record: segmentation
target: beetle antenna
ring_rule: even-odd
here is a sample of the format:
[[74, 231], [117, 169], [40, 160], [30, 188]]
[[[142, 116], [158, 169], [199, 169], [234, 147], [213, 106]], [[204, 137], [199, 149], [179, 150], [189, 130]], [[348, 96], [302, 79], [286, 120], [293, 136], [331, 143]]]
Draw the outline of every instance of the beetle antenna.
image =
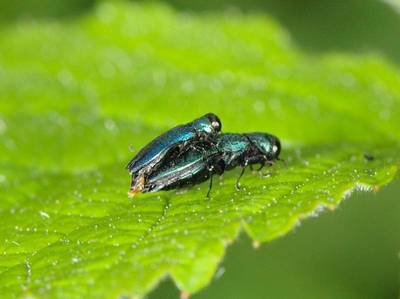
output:
[[278, 158], [275, 160], [283, 162], [286, 168], [288, 167], [287, 161], [283, 159], [279, 158]]
[[128, 148], [130, 152], [135, 152], [135, 149], [132, 144], [131, 145], [130, 143]]

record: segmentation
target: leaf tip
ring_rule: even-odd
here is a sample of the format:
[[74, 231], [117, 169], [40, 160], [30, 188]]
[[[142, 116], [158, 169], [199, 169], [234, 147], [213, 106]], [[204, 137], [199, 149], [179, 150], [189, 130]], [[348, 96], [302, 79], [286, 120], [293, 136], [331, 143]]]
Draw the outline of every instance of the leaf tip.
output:
[[189, 299], [190, 297], [190, 293], [185, 291], [182, 291], [180, 295], [180, 299]]
[[225, 239], [224, 242], [224, 246], [227, 247], [233, 243], [233, 240], [231, 239]]
[[252, 245], [254, 249], [258, 249], [259, 248], [261, 244], [260, 241], [256, 240], [254, 240], [252, 244]]

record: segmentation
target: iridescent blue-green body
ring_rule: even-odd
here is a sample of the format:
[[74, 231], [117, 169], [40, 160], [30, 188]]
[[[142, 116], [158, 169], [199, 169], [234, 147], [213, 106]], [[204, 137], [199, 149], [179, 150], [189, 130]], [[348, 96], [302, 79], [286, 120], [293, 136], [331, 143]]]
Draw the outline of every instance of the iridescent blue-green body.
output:
[[177, 156], [165, 160], [162, 165], [155, 171], [149, 174], [144, 187], [143, 192], [151, 192], [161, 190], [167, 190], [189, 185], [193, 185], [210, 179], [210, 190], [211, 188], [213, 174], [221, 175], [224, 171], [239, 167], [243, 168], [239, 180], [247, 165], [260, 164], [262, 168], [266, 164], [272, 164], [275, 160], [279, 159], [280, 150], [281, 146], [278, 138], [272, 135], [264, 133], [250, 133], [242, 134], [228, 133], [218, 135], [215, 140], [215, 144], [204, 142], [198, 142], [194, 144], [186, 151]]
[[221, 129], [221, 123], [219, 119], [215, 114], [209, 113], [189, 123], [175, 127], [169, 130], [156, 138], [139, 151], [139, 153], [128, 163], [127, 168], [132, 176], [131, 190], [129, 194], [133, 195], [142, 191], [146, 180], [147, 174], [155, 170], [156, 166], [163, 158], [171, 152], [184, 148], [189, 143], [205, 140], [219, 133]]

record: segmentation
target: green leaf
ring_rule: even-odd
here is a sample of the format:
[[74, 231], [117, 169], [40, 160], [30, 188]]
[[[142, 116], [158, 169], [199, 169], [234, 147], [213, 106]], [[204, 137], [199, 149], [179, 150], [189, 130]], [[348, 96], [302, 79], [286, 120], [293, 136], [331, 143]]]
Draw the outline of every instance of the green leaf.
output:
[[[336, 54], [320, 57], [311, 57], [296, 49], [285, 31], [265, 16], [243, 15], [237, 13], [192, 15], [178, 13], [164, 6], [103, 3], [90, 15], [74, 21], [17, 23], [0, 31], [0, 220], [0, 298], [114, 298], [122, 295], [143, 296], [163, 277], [170, 275], [183, 292], [194, 293], [210, 282], [227, 246], [243, 229], [258, 244], [284, 235], [304, 218], [315, 215], [326, 208], [333, 209], [355, 189], [374, 190], [390, 182], [398, 173], [400, 157], [400, 78], [398, 70], [377, 56], [345, 56]], [[227, 172], [212, 191], [211, 199], [204, 198], [208, 185], [204, 184], [184, 190], [139, 195], [132, 200], [127, 199], [129, 177], [123, 166], [135, 154], [129, 151], [129, 144], [137, 150], [157, 135], [178, 123], [183, 123], [210, 111], [221, 117], [224, 132], [266, 131], [279, 136], [283, 144], [282, 156], [288, 163], [273, 165], [266, 177], [248, 171], [242, 179], [242, 191], [233, 189], [238, 171]]]

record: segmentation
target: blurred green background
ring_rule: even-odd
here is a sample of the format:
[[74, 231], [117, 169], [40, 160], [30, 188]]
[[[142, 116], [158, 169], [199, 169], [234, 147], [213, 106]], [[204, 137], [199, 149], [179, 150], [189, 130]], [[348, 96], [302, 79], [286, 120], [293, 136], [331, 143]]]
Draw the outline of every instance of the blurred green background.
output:
[[[194, 13], [203, 13], [209, 11], [219, 12], [223, 13], [228, 10], [238, 10], [248, 13], [268, 14], [281, 23], [291, 34], [298, 46], [307, 51], [319, 53], [336, 51], [357, 52], [375, 52], [380, 53], [395, 62], [400, 63], [400, 0], [360, 0], [338, 1], [304, 0], [216, 0], [212, 1], [198, 0], [160, 0], [159, 2], [165, 2], [177, 9]], [[99, 1], [93, 0], [18, 0], [12, 1], [0, 0], [0, 21], [5, 25], [10, 22], [20, 21], [24, 19], [41, 18], [73, 18], [88, 11]], [[139, 0], [135, 2], [155, 2], [153, 1]]]
[[[254, 250], [246, 236], [242, 235], [237, 243], [230, 248], [214, 282], [209, 287], [192, 298], [266, 298], [265, 293], [270, 298], [400, 298], [399, 294], [400, 210], [400, 194], [398, 180], [377, 194], [356, 193], [341, 205], [335, 213], [325, 212], [317, 218], [304, 221], [301, 226], [287, 236]], [[285, 1], [271, 0], [200, 1], [171, 0], [166, 2], [177, 9], [196, 14], [211, 11], [223, 13], [228, 10], [238, 10], [244, 13], [269, 14], [289, 31], [298, 47], [304, 51], [318, 55], [330, 52], [378, 53], [398, 65], [400, 61], [400, 4], [396, 7], [396, 0], [388, 1], [353, 0], [346, 1], [290, 0]], [[70, 19], [85, 13], [97, 3], [93, 0], [17, 0], [15, 1], [0, 1], [0, 23], [1, 27], [28, 19]], [[148, 297], [153, 298], [175, 298], [179, 296], [178, 292], [170, 281], [166, 281]]]

